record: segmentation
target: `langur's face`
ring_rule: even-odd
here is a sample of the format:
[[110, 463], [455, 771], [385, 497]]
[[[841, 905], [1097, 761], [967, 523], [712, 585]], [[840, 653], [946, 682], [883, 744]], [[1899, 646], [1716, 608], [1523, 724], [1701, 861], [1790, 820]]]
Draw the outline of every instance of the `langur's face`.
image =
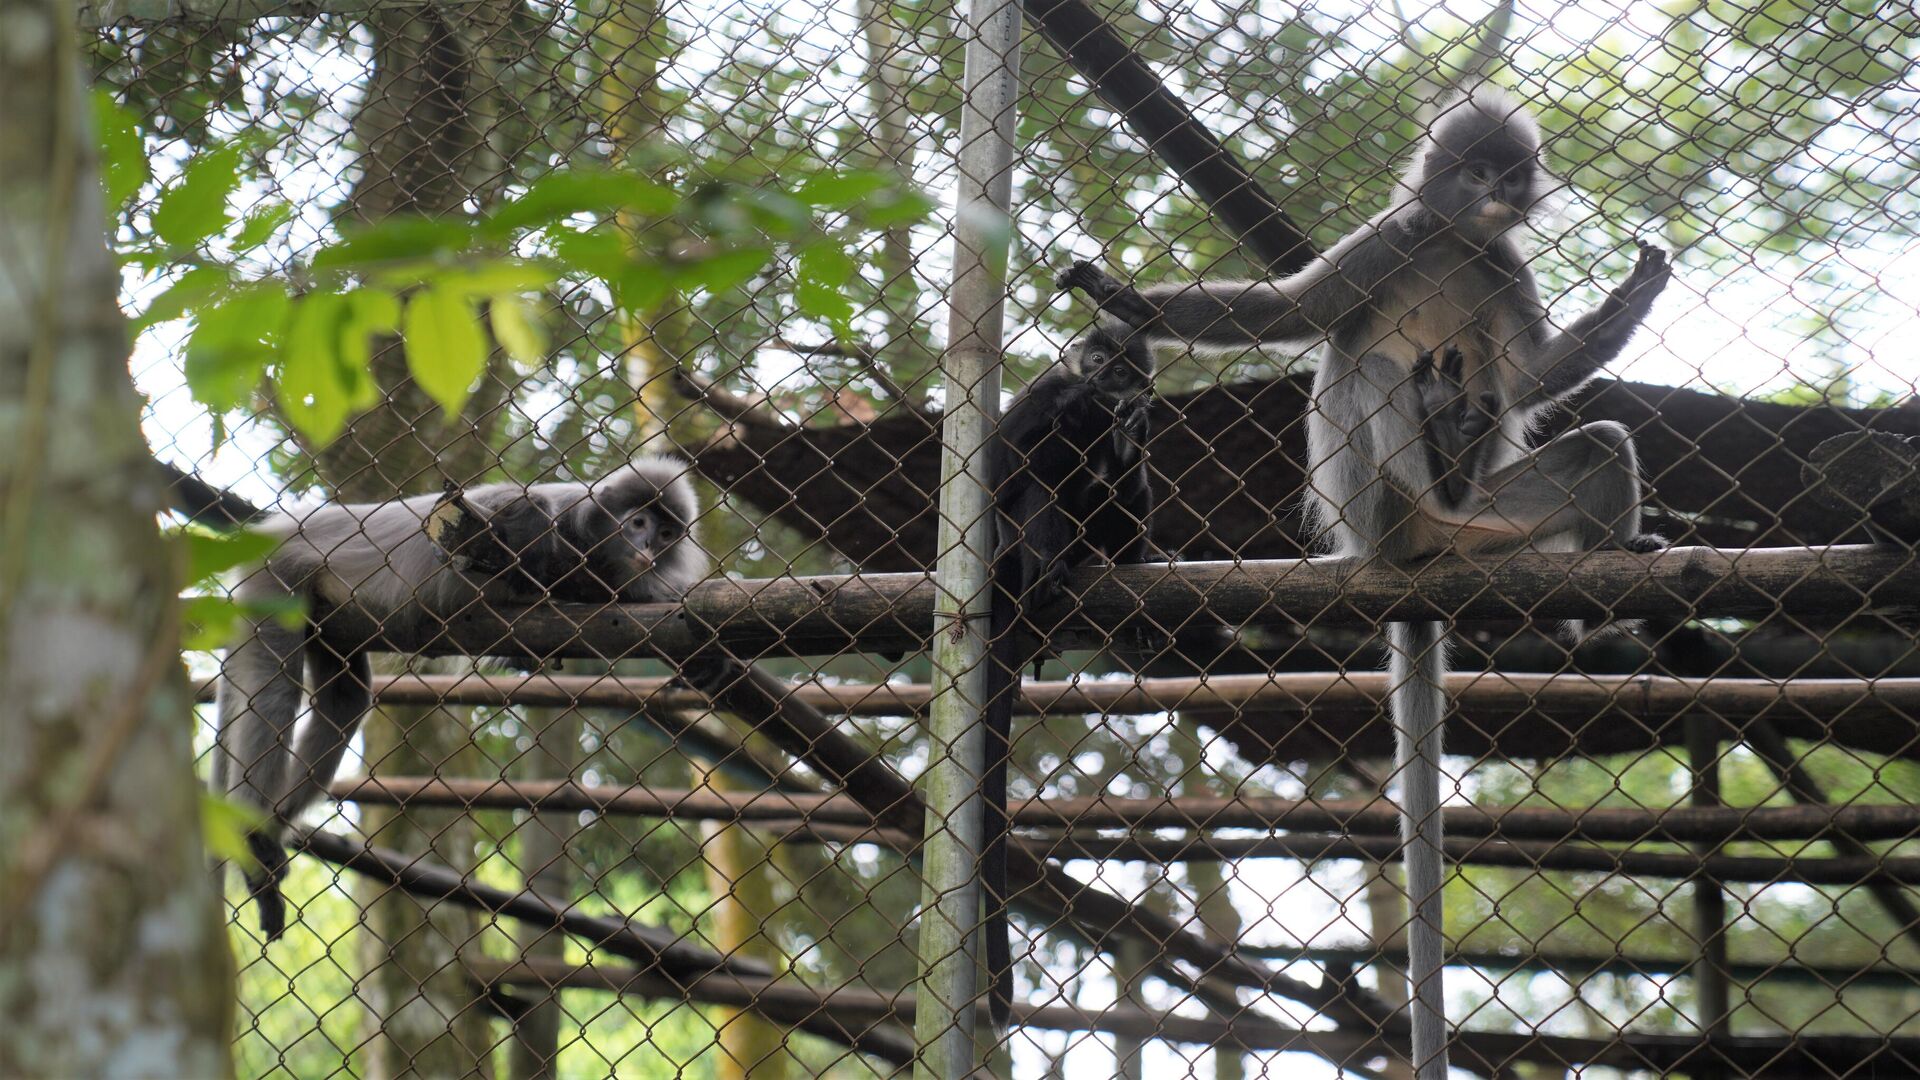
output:
[[619, 596], [649, 574], [672, 547], [686, 538], [690, 523], [681, 520], [678, 511], [652, 485], [635, 480], [598, 489], [565, 512], [570, 527], [565, 530], [578, 548], [575, 574], [556, 591], [575, 593], [584, 591]]
[[1095, 330], [1070, 345], [1065, 359], [1068, 367], [1102, 389], [1115, 392], [1134, 387], [1140, 382], [1140, 372], [1150, 369], [1151, 358], [1145, 354], [1146, 346], [1141, 337], [1122, 342], [1105, 330]]
[[1423, 164], [1425, 170], [1420, 199], [1434, 213], [1460, 231], [1477, 236], [1493, 236], [1519, 225], [1538, 203], [1541, 176], [1534, 148], [1502, 127], [1476, 119], [1457, 123], [1439, 133]]

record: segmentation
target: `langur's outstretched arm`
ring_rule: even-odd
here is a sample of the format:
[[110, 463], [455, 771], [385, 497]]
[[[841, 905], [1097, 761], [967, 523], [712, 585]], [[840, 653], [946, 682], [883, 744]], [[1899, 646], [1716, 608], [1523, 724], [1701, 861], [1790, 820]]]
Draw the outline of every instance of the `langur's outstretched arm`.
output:
[[1622, 352], [1629, 339], [1649, 313], [1654, 301], [1670, 280], [1671, 270], [1666, 251], [1642, 242], [1635, 268], [1598, 308], [1574, 320], [1563, 332], [1549, 336], [1543, 334], [1532, 355], [1523, 359], [1518, 407], [1531, 408], [1549, 404], [1577, 390]]
[[[1364, 274], [1355, 274], [1349, 267], [1322, 259], [1298, 274], [1276, 282], [1218, 282], [1166, 283], [1141, 290], [1118, 282], [1091, 264], [1077, 261], [1059, 280], [1063, 287], [1080, 289], [1110, 314], [1132, 324], [1153, 339], [1185, 341], [1217, 346], [1311, 341], [1326, 334], [1363, 309], [1366, 301]], [[1349, 254], [1363, 259], [1372, 254], [1364, 241]]]

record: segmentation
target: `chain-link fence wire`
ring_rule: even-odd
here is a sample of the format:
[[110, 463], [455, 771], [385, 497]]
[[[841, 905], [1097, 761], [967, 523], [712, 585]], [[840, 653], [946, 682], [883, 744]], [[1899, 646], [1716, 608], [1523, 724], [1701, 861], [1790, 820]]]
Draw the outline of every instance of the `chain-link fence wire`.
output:
[[[1145, 445], [1156, 566], [1083, 566], [1074, 602], [1032, 617], [1058, 633], [1022, 692], [1012, 756], [1015, 1022], [988, 1062], [997, 1074], [1248, 1075], [1300, 1069], [1404, 1076], [1407, 915], [1381, 625], [1388, 613], [1457, 613], [1445, 741], [1447, 1004], [1453, 1066], [1480, 1075], [1543, 1075], [1586, 1064], [1642, 1074], [1897, 1075], [1919, 1068], [1912, 1020], [1920, 913], [1911, 897], [1916, 690], [1911, 624], [1875, 602], [1913, 578], [1903, 547], [1829, 548], [1898, 534], [1903, 504], [1857, 456], [1803, 476], [1821, 442], [1857, 431], [1920, 434], [1903, 336], [1915, 326], [1906, 250], [1916, 228], [1912, 12], [1851, 3], [1545, 5], [1187, 4], [1137, 8], [1028, 7], [1008, 280], [1006, 389], [1053, 369], [1093, 312], [1052, 285], [1074, 257], [1140, 283], [1260, 277], [1287, 264], [1266, 217], [1194, 179], [1193, 130], [1155, 136], [1144, 70], [1322, 251], [1384, 209], [1425, 125], [1450, 93], [1488, 75], [1540, 120], [1553, 192], [1522, 245], [1556, 330], [1603, 302], [1645, 240], [1674, 251], [1675, 277], [1608, 374], [1531, 434], [1532, 445], [1600, 420], [1632, 432], [1650, 532], [1724, 553], [1473, 555], [1408, 574], [1377, 566], [1346, 584], [1307, 554], [1311, 497], [1337, 522], [1349, 504], [1307, 484], [1314, 345], [1163, 352]], [[540, 313], [551, 355], [530, 369], [496, 355], [460, 418], [443, 418], [389, 349], [372, 360], [383, 401], [325, 448], [302, 443], [273, 405], [213, 418], [187, 397], [176, 326], [143, 333], [133, 354], [155, 453], [263, 504], [375, 503], [460, 482], [597, 479], [640, 450], [681, 454], [705, 508], [693, 524], [716, 566], [674, 651], [656, 656], [604, 604], [528, 631], [573, 659], [543, 664], [378, 658], [378, 710], [352, 745], [331, 801], [296, 824], [288, 933], [268, 946], [233, 885], [243, 1011], [237, 1053], [244, 1075], [857, 1075], [893, 1073], [913, 1046], [923, 810], [910, 785], [927, 767], [929, 592], [895, 573], [933, 566], [950, 238], [945, 219], [860, 234], [847, 332], [800, 314], [791, 266], [680, 298], [623, 304], [600, 286], [553, 290]], [[892, 168], [950, 205], [960, 108], [962, 13], [942, 4], [367, 2], [133, 2], [90, 9], [96, 73], [137, 120], [161, 185], [197, 152], [259, 132], [235, 209], [284, 217], [248, 258], [269, 274], [354, 222], [480, 210], [560, 167], [628, 162], [687, 188], [712, 171], [784, 182], [838, 168]], [[1557, 622], [1622, 609], [1651, 616], [1640, 633], [1566, 646]], [[1424, 308], [1400, 327], [1404, 344], [1443, 351], [1476, 313]], [[667, 252], [696, 235], [627, 236], [624, 221], [581, 221], [581, 231]], [[132, 298], [156, 294], [166, 274], [130, 273]], [[155, 185], [120, 228], [148, 229]]]

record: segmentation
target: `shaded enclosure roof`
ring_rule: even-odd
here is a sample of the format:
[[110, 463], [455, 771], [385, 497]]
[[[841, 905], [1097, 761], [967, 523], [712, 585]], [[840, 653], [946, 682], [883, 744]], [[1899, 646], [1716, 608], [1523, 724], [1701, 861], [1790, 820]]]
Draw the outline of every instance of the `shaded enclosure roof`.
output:
[[[1547, 435], [1578, 422], [1608, 419], [1625, 423], [1636, 435], [1642, 471], [1652, 487], [1652, 526], [1677, 542], [1737, 546], [1789, 546], [1865, 539], [1862, 515], [1836, 513], [1804, 495], [1800, 471], [1816, 445], [1830, 436], [1863, 429], [1920, 435], [1920, 407], [1869, 410], [1780, 405], [1639, 382], [1601, 382], [1544, 426]], [[695, 466], [709, 479], [809, 537], [829, 544], [860, 568], [879, 572], [929, 568], [935, 547], [933, 500], [939, 473], [938, 420], [905, 413], [869, 423], [805, 429], [746, 422], [695, 455]], [[1300, 505], [1308, 375], [1247, 382], [1165, 397], [1156, 403], [1149, 460], [1156, 500], [1152, 537], [1162, 549], [1188, 559], [1262, 559], [1302, 555]]]

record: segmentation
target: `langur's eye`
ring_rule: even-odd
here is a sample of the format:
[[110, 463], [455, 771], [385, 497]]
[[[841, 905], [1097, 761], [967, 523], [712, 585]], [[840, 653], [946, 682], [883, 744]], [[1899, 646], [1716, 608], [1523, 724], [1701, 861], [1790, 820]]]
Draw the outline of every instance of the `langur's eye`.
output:
[[1470, 179], [1476, 183], [1490, 183], [1493, 178], [1493, 171], [1490, 166], [1483, 163], [1476, 163], [1468, 167], [1467, 173]]

